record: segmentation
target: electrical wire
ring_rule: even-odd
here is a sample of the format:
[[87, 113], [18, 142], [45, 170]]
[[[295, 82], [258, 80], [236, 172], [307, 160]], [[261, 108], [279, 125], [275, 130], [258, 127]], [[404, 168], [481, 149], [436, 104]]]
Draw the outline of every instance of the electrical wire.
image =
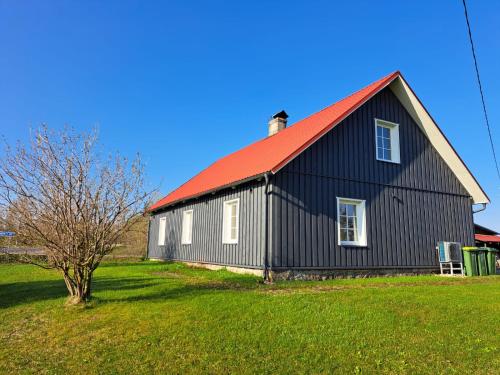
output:
[[496, 154], [494, 145], [490, 126], [485, 103], [484, 95], [481, 82], [476, 55], [471, 30], [466, 3], [466, 0], [462, 0], [464, 8], [464, 10], [468, 31], [469, 38], [473, 57], [475, 68], [482, 104], [484, 114], [490, 142], [491, 148], [496, 169], [499, 180], [500, 180], [500, 170]]

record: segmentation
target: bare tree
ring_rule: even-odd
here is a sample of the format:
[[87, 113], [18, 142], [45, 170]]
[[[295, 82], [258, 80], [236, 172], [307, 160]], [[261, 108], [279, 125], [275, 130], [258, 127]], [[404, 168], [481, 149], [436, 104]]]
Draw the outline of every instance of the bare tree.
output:
[[57, 133], [43, 126], [33, 134], [28, 148], [20, 143], [14, 149], [7, 145], [4, 155], [0, 160], [0, 205], [9, 211], [11, 224], [24, 243], [42, 247], [47, 255], [47, 263], [36, 263], [40, 266], [57, 269], [61, 272], [73, 303], [85, 302], [90, 298], [93, 273], [105, 255], [111, 252], [118, 239], [133, 223], [136, 216], [145, 210], [149, 193], [144, 190], [143, 167], [139, 157], [130, 162], [118, 155], [103, 158], [97, 149], [97, 136], [95, 132], [88, 134], [78, 134], [69, 128]]

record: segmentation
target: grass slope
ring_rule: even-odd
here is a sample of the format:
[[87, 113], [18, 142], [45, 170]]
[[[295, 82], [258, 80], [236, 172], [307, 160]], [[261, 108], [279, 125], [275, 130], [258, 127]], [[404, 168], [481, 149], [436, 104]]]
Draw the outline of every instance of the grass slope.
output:
[[65, 287], [57, 274], [26, 265], [0, 265], [0, 373], [101, 374], [124, 373], [347, 373], [444, 374], [499, 373], [500, 277], [456, 279], [440, 278], [436, 276], [278, 283], [271, 286], [261, 284], [255, 277], [188, 268], [180, 264], [139, 262], [104, 264], [98, 269], [95, 281], [95, 300], [86, 308], [65, 307]]

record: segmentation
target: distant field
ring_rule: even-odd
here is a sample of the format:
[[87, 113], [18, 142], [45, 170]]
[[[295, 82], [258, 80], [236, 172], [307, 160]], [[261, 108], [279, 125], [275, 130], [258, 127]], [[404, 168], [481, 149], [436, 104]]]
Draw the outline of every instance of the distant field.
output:
[[188, 268], [180, 264], [145, 262], [105, 264], [97, 270], [94, 301], [88, 307], [65, 307], [65, 288], [57, 273], [25, 265], [0, 264], [0, 373], [99, 374], [131, 373], [136, 374], [163, 373], [288, 373], [467, 374], [497, 374], [500, 367], [500, 277], [454, 279], [431, 276], [302, 282], [284, 282], [265, 286], [256, 277]]
[[[110, 254], [106, 256], [106, 259], [131, 258], [140, 258], [145, 257], [146, 253], [145, 246], [123, 245], [117, 245]], [[3, 248], [0, 248], [0, 256], [3, 256], [4, 254], [17, 255], [21, 254], [22, 255], [43, 255], [44, 251], [38, 248], [16, 247], [7, 247]]]
[[106, 256], [107, 259], [122, 258], [138, 258], [145, 257], [146, 253], [146, 251], [145, 247], [134, 246], [130, 245], [118, 245], [112, 252], [112, 253]]

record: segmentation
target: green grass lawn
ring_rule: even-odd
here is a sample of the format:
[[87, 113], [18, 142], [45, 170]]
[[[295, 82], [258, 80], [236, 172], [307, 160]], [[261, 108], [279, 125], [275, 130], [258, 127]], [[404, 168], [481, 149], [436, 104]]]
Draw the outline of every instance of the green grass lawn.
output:
[[85, 307], [65, 307], [66, 290], [57, 273], [25, 265], [0, 264], [0, 373], [101, 374], [128, 373], [342, 373], [444, 374], [499, 373], [500, 277], [455, 279], [432, 276], [324, 281], [320, 282], [284, 282], [265, 286], [256, 277], [188, 268], [180, 264], [138, 262], [103, 264], [96, 272], [93, 302]]

